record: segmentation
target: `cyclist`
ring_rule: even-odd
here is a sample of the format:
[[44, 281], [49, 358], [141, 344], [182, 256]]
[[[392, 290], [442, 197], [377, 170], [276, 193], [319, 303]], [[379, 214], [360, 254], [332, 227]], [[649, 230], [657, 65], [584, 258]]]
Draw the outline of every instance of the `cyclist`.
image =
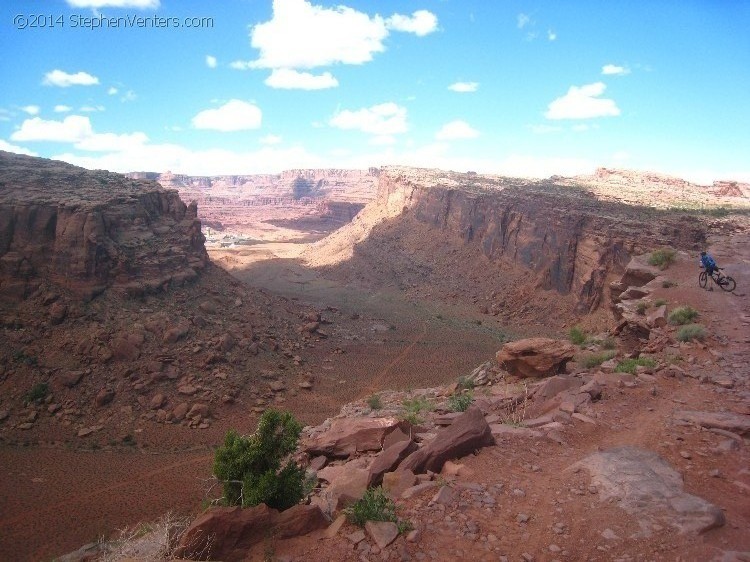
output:
[[701, 267], [705, 268], [707, 275], [711, 276], [714, 271], [718, 270], [718, 266], [712, 256], [705, 251], [702, 251], [700, 255]]

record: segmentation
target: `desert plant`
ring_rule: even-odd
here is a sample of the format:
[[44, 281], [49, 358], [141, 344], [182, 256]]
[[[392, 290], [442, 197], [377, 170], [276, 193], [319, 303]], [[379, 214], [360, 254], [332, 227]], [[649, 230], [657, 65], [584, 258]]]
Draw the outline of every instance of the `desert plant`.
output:
[[609, 336], [604, 339], [600, 343], [601, 348], [607, 350], [612, 350], [616, 348], [616, 341], [613, 337]]
[[623, 372], [633, 374], [635, 374], [637, 366], [655, 367], [656, 363], [653, 359], [644, 357], [626, 359], [618, 363], [616, 367], [616, 372]]
[[399, 519], [396, 512], [396, 504], [385, 493], [381, 487], [368, 488], [362, 498], [357, 501], [345, 510], [346, 515], [350, 522], [358, 526], [363, 527], [367, 521], [384, 521], [398, 523]]
[[569, 337], [572, 344], [581, 345], [585, 343], [587, 339], [587, 335], [581, 328], [576, 326], [576, 327], [571, 328], [569, 332]]
[[420, 415], [423, 411], [430, 411], [435, 407], [424, 397], [416, 397], [414, 398], [404, 400], [402, 404], [405, 410], [404, 419], [414, 425], [419, 425], [423, 421]]
[[704, 340], [707, 334], [705, 328], [699, 324], [688, 324], [683, 326], [679, 329], [676, 337], [679, 342], [687, 342], [695, 339], [700, 340]]
[[382, 408], [382, 403], [380, 395], [374, 394], [367, 398], [367, 403], [369, 407], [373, 410], [378, 410]]
[[648, 259], [648, 263], [653, 266], [658, 266], [661, 270], [665, 269], [675, 261], [677, 252], [670, 248], [664, 248], [653, 251]]
[[451, 395], [448, 400], [448, 406], [451, 411], [456, 412], [465, 412], [473, 401], [473, 393], [471, 391], [464, 393], [459, 393]]
[[580, 363], [586, 368], [591, 368], [596, 367], [600, 365], [607, 360], [612, 359], [615, 355], [615, 351], [611, 350], [608, 350], [603, 352], [585, 355], [580, 359]]
[[675, 325], [683, 325], [691, 323], [699, 314], [696, 310], [689, 306], [682, 306], [674, 309], [668, 316], [669, 323]]
[[664, 280], [662, 283], [662, 287], [665, 288], [670, 288], [676, 286], [676, 283], [670, 280]]
[[457, 382], [457, 390], [469, 390], [474, 389], [475, 385], [474, 381], [464, 376], [460, 376]]
[[36, 383], [24, 396], [23, 401], [25, 405], [39, 401], [43, 400], [48, 394], [49, 390], [48, 384], [44, 382]]
[[658, 308], [665, 305], [669, 302], [665, 299], [661, 298], [660, 299], [656, 299], [654, 302], [654, 306]]
[[223, 483], [223, 500], [228, 505], [254, 506], [263, 503], [270, 507], [281, 510], [291, 507], [299, 502], [303, 495], [304, 470], [288, 459], [282, 468], [282, 460], [295, 450], [301, 430], [301, 426], [290, 413], [269, 409], [262, 414], [255, 433], [248, 437], [239, 436], [233, 429], [227, 432], [223, 446], [216, 450], [213, 470], [215, 475]]
[[644, 301], [639, 301], [637, 305], [636, 306], [636, 312], [640, 315], [645, 315], [645, 311], [648, 309], [649, 305], [650, 304]]

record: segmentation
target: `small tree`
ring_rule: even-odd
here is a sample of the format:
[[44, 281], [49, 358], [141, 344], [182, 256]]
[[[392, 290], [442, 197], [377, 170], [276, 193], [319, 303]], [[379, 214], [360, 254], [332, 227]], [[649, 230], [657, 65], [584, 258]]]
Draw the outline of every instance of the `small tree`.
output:
[[234, 430], [228, 431], [223, 446], [216, 451], [213, 471], [217, 478], [223, 482], [223, 497], [227, 505], [253, 506], [263, 503], [275, 509], [284, 510], [297, 504], [303, 496], [304, 470], [289, 459], [282, 468], [282, 460], [295, 450], [302, 427], [290, 413], [269, 409], [264, 412], [260, 419], [255, 434], [248, 437], [241, 436]]

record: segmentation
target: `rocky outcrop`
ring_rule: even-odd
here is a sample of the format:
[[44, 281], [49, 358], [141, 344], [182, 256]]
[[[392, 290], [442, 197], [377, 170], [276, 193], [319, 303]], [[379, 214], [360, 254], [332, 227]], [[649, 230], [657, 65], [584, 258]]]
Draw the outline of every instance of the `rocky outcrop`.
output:
[[496, 357], [499, 363], [512, 374], [523, 377], [541, 377], [555, 375], [565, 371], [565, 365], [575, 356], [576, 348], [567, 342], [545, 338], [529, 338], [505, 344], [501, 350], [497, 352]]
[[208, 262], [195, 205], [186, 206], [175, 191], [166, 190], [154, 182], [128, 179], [123, 176], [103, 171], [90, 171], [60, 162], [0, 152], [0, 294], [7, 298], [18, 299], [26, 297], [43, 282], [59, 286], [87, 300], [109, 288], [117, 288], [130, 295], [139, 295], [157, 291], [195, 279]]
[[323, 455], [330, 457], [347, 457], [357, 452], [381, 450], [384, 438], [391, 432], [398, 428], [400, 423], [398, 419], [390, 417], [382, 418], [336, 419], [332, 423], [329, 429], [323, 433], [310, 439], [305, 445], [304, 449], [310, 456]]

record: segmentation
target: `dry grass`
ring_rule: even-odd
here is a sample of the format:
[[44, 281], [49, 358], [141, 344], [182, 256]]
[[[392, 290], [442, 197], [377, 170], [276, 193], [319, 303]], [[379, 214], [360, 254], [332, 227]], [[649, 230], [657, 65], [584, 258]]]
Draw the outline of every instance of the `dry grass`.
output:
[[102, 550], [101, 562], [117, 562], [130, 559], [136, 559], [143, 562], [154, 562], [171, 559], [180, 538], [191, 522], [193, 518], [177, 516], [169, 512], [153, 523], [141, 523], [133, 527], [120, 530], [118, 538], [102, 542], [101, 550]]

